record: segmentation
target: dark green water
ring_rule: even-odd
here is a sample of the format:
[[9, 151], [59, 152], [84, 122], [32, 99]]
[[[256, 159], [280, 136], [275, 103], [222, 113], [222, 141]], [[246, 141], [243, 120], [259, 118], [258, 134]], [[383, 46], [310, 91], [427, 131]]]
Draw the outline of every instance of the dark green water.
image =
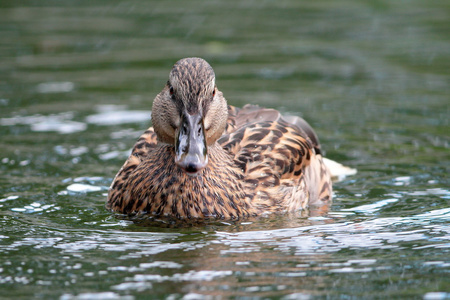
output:
[[[0, 4], [0, 299], [211, 299], [228, 298], [251, 299], [340, 299], [383, 298], [450, 299], [450, 133], [450, 1], [49, 1], [4, 1]], [[161, 90], [175, 61], [185, 56], [203, 56], [215, 69], [218, 85], [231, 105], [258, 104], [305, 117], [317, 131], [328, 157], [358, 169], [358, 174], [335, 183], [335, 201], [327, 217], [287, 216], [234, 224], [219, 223], [187, 228], [163, 228], [134, 223], [114, 216], [103, 208], [108, 187], [140, 133], [149, 126], [149, 113], [154, 96]]]

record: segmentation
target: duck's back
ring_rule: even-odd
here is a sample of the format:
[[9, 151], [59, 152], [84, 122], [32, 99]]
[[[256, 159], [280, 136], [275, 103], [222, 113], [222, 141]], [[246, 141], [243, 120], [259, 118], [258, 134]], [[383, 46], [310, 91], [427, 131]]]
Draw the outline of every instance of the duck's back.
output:
[[252, 198], [251, 202], [263, 211], [293, 211], [311, 206], [320, 207], [327, 207], [331, 202], [332, 185], [329, 172], [322, 159], [318, 138], [309, 124], [299, 117], [284, 117], [277, 110], [261, 108], [253, 105], [248, 105], [240, 109], [229, 106], [229, 114], [227, 127], [224, 134], [218, 141], [233, 157], [236, 165], [244, 172], [244, 180], [253, 193], [248, 193], [248, 197]]

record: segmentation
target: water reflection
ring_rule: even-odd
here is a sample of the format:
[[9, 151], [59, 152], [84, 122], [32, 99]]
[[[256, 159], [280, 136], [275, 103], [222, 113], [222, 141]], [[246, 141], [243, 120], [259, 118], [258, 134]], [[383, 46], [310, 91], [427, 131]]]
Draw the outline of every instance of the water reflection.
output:
[[[87, 116], [86, 119], [86, 123], [76, 121], [72, 121], [75, 115], [74, 112], [66, 112], [45, 116], [41, 115], [23, 116], [17, 116], [9, 118], [0, 118], [0, 125], [5, 126], [29, 125], [31, 130], [37, 132], [49, 132], [54, 131], [63, 134], [69, 134], [87, 130], [87, 124], [102, 125], [110, 126], [131, 123], [150, 122], [151, 111], [127, 110], [125, 106], [105, 105], [96, 107], [99, 112], [100, 113]], [[119, 133], [111, 133], [113, 134], [112, 138], [118, 138], [123, 137], [124, 131], [119, 131]]]
[[97, 106], [98, 114], [90, 115], [86, 117], [86, 122], [90, 124], [110, 126], [113, 125], [117, 125], [131, 123], [149, 122], [151, 115], [151, 111], [147, 111], [127, 110], [125, 106], [107, 105]]
[[7, 126], [26, 125], [30, 125], [32, 131], [37, 132], [50, 132], [54, 131], [63, 134], [69, 134], [77, 132], [85, 131], [88, 126], [84, 123], [70, 120], [74, 118], [74, 112], [67, 112], [46, 116], [39, 115], [25, 116], [18, 116], [10, 118], [0, 118], [0, 125]]
[[72, 82], [44, 82], [46, 83], [42, 83], [37, 86], [37, 91], [40, 93], [61, 93], [70, 92], [74, 90], [75, 84]]

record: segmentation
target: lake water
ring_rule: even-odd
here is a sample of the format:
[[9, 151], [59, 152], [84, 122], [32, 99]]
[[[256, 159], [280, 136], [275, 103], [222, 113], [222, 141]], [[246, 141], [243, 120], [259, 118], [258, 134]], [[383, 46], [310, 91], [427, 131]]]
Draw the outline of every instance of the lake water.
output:
[[[372, 1], [70, 1], [1, 1], [0, 11], [0, 299], [229, 299], [342, 299], [379, 298], [450, 299], [450, 129], [450, 1]], [[171, 67], [179, 58], [200, 55], [214, 66], [218, 85], [231, 105], [254, 103], [306, 118], [316, 130], [328, 157], [357, 169], [358, 173], [335, 183], [334, 203], [326, 217], [314, 217], [298, 214], [266, 218], [233, 224], [217, 222], [193, 226], [169, 228], [114, 215], [104, 209], [108, 187], [140, 133], [148, 127], [152, 100], [166, 82]]]

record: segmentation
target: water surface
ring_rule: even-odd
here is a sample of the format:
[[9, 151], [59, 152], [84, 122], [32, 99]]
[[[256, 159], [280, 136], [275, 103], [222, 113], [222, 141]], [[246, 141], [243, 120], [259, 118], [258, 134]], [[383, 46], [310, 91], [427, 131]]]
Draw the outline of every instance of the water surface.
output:
[[[223, 1], [44, 1], [3, 1], [0, 5], [0, 280], [1, 298], [82, 299], [216, 299], [220, 298], [291, 299], [407, 298], [450, 299], [450, 202], [449, 161], [450, 4], [446, 1]], [[173, 63], [186, 56], [199, 56], [208, 60], [215, 69], [218, 85], [230, 104], [239, 106], [250, 102], [306, 118], [316, 130], [328, 157], [358, 169], [358, 174], [334, 183], [335, 201], [326, 217], [311, 217], [304, 213], [234, 223], [216, 222], [195, 226], [169, 228], [114, 215], [104, 209], [108, 187], [140, 133], [150, 126], [151, 99], [162, 89]]]

